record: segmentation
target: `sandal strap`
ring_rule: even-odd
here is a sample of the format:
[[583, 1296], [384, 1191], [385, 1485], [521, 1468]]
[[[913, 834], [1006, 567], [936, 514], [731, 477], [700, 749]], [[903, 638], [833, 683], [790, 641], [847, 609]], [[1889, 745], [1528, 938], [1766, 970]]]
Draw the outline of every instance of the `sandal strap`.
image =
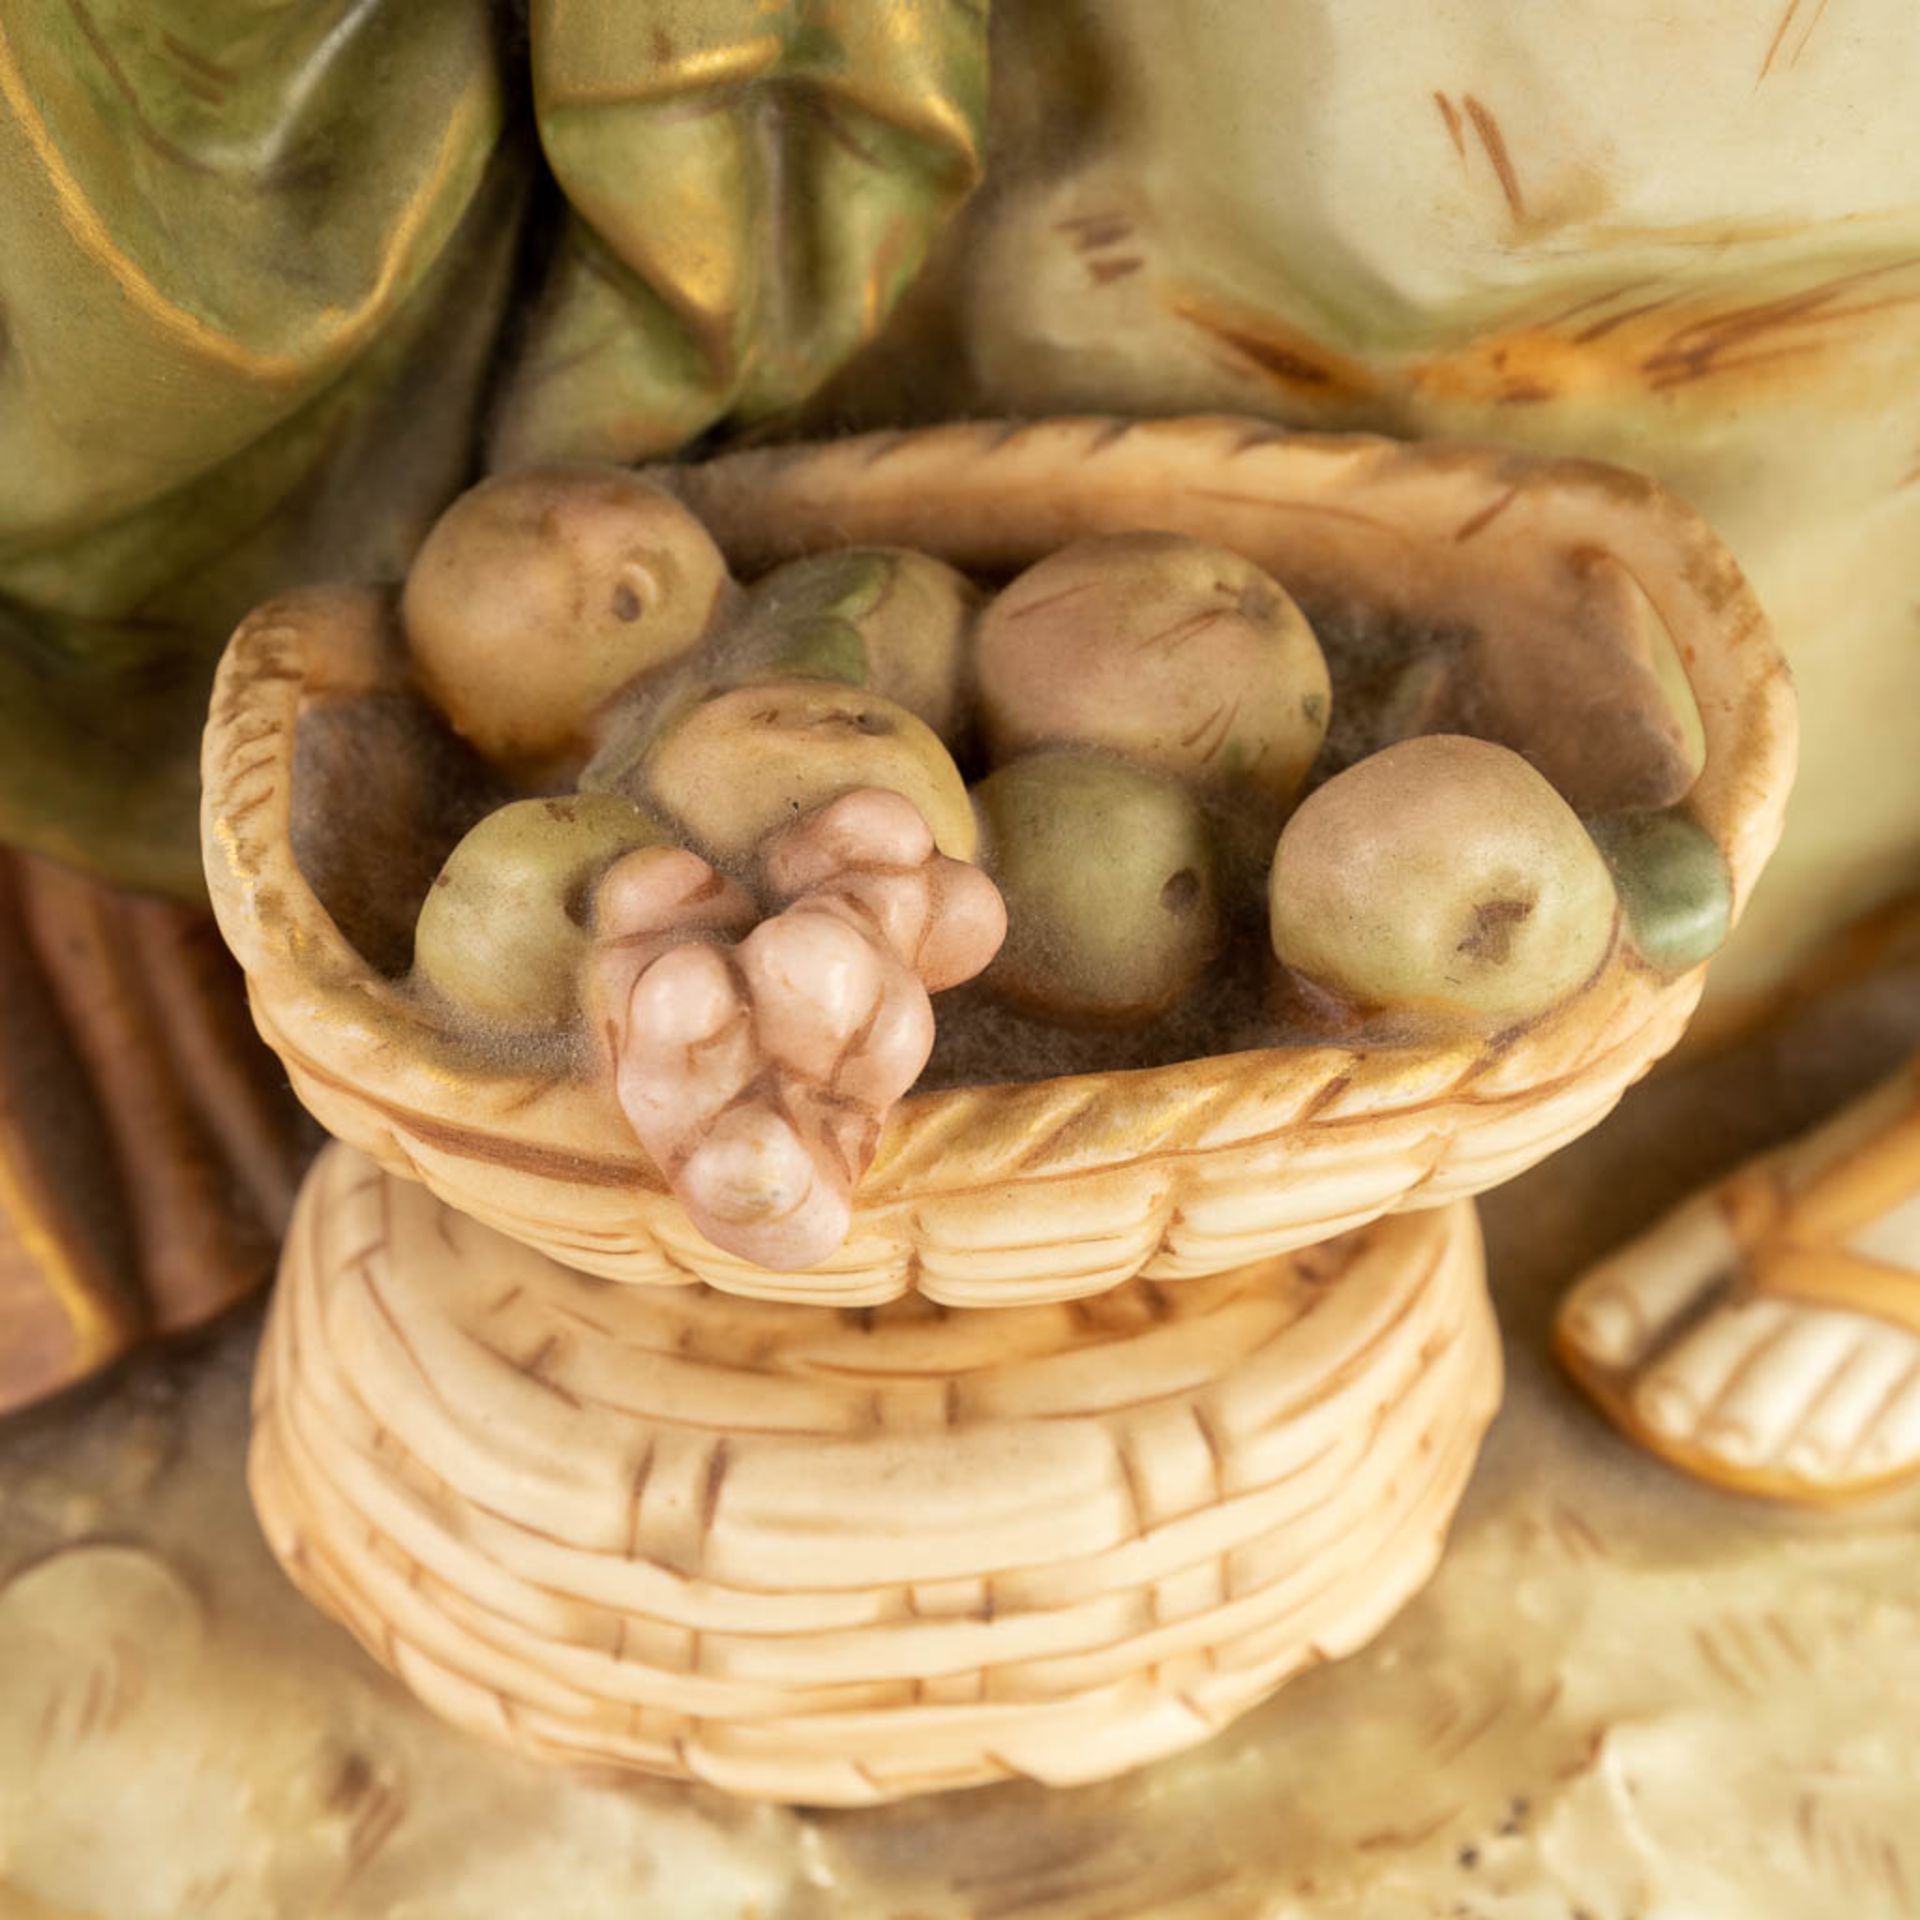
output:
[[1800, 1189], [1786, 1195], [1784, 1226], [1788, 1236], [1803, 1244], [1841, 1243], [1920, 1191], [1920, 1103], [1885, 1132], [1851, 1150]]
[[1777, 1157], [1770, 1157], [1731, 1177], [1718, 1192], [1718, 1205], [1746, 1267], [1745, 1287], [1757, 1296], [1792, 1299], [1865, 1313], [1920, 1334], [1920, 1271], [1849, 1250], [1848, 1240], [1920, 1192], [1920, 1098], [1912, 1108], [1882, 1132], [1855, 1145], [1804, 1183], [1796, 1186]]
[[1743, 1289], [1749, 1297], [1792, 1302], [1867, 1316], [1920, 1338], [1920, 1273], [1835, 1246], [1815, 1247], [1792, 1242], [1777, 1242], [1756, 1254], [1745, 1271]]

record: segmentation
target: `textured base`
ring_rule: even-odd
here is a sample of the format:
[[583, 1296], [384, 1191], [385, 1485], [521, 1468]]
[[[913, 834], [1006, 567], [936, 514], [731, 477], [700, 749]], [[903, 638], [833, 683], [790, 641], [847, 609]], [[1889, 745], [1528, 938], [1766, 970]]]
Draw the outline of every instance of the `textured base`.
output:
[[270, 1543], [298, 1582], [436, 1711], [542, 1759], [694, 1777], [744, 1795], [844, 1805], [1021, 1775], [1057, 1784], [1096, 1779], [1201, 1740], [1304, 1666], [1362, 1645], [1427, 1577], [1497, 1397], [1500, 1369], [1474, 1217], [1465, 1204], [1381, 1223], [1320, 1250], [1169, 1286], [1135, 1281], [1095, 1301], [957, 1315], [920, 1300], [847, 1313], [592, 1281], [474, 1224], [338, 1146], [317, 1166], [300, 1203], [261, 1360], [251, 1482]]

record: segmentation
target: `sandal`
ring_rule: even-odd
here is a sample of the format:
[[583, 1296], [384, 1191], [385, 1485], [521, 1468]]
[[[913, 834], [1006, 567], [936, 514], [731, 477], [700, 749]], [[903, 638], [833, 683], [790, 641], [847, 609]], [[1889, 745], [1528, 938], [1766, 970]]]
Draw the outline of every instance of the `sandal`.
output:
[[1919, 1060], [1825, 1126], [1709, 1188], [1578, 1280], [1561, 1307], [1555, 1330], [1555, 1350], [1566, 1369], [1618, 1427], [1659, 1457], [1715, 1487], [1820, 1506], [1868, 1497], [1920, 1477], [1920, 1064]]

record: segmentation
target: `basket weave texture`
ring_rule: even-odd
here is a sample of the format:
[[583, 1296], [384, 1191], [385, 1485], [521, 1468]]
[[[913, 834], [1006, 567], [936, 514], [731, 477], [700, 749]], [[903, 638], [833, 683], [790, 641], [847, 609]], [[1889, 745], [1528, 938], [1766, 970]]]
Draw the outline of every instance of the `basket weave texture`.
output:
[[1138, 1279], [1093, 1300], [960, 1315], [911, 1296], [879, 1309], [827, 1312], [686, 1289], [623, 1288], [567, 1271], [336, 1145], [309, 1179], [288, 1245], [258, 1375], [251, 1486], [271, 1544], [300, 1586], [433, 1708], [462, 1726], [546, 1761], [645, 1770], [780, 1800], [846, 1805], [1018, 1776], [1059, 1784], [1102, 1777], [1204, 1738], [1298, 1670], [1369, 1639], [1427, 1577], [1499, 1392], [1500, 1365], [1473, 1211], [1467, 1203], [1378, 1223], [1328, 1246], [1172, 1287]]
[[[296, 724], [311, 689], [337, 690], [366, 642], [311, 600], [267, 606], [240, 628], [222, 665], [204, 752], [204, 836], [215, 912], [248, 974], [256, 1020], [307, 1105], [332, 1132], [487, 1224], [590, 1274], [641, 1282], [697, 1280], [759, 1298], [863, 1306], [915, 1291], [950, 1305], [1007, 1305], [1087, 1296], [1134, 1278], [1200, 1277], [1310, 1244], [1397, 1209], [1438, 1205], [1501, 1183], [1589, 1128], [1679, 1035], [1702, 990], [1703, 971], [1657, 977], [1622, 943], [1590, 986], [1535, 1025], [1499, 1037], [1365, 1050], [1324, 1044], [1267, 1048], [1146, 1069], [916, 1093], [895, 1110], [839, 1253], [805, 1273], [773, 1274], [714, 1249], [693, 1227], [630, 1132], [609, 1088], [581, 1075], [516, 1070], [375, 971], [338, 931], [298, 868], [289, 838]], [[731, 457], [668, 475], [745, 576], [797, 554], [848, 543], [911, 545], [984, 573], [1011, 571], [1079, 535], [1151, 525], [1232, 546], [1279, 576], [1306, 605], [1455, 627], [1498, 618], [1551, 634], [1597, 552], [1626, 568], [1671, 637], [1699, 707], [1707, 754], [1687, 805], [1725, 852], [1738, 909], [1777, 838], [1794, 756], [1793, 700], [1784, 665], [1738, 568], [1694, 514], [1650, 483], [1605, 467], [1478, 450], [1283, 433], [1242, 420], [962, 425]]]

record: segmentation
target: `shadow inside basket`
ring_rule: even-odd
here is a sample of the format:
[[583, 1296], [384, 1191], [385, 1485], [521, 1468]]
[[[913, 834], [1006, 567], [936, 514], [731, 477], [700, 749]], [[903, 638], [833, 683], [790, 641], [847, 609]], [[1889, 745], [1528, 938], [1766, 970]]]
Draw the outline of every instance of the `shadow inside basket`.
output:
[[[1401, 738], [1462, 733], [1521, 752], [1600, 835], [1636, 820], [1681, 816], [1703, 754], [1700, 715], [1669, 630], [1631, 575], [1594, 549], [1571, 571], [1559, 624], [1417, 618], [1369, 600], [1362, 583], [1288, 582], [1324, 652], [1333, 688], [1332, 721], [1300, 797]], [[348, 944], [373, 972], [405, 992], [420, 906], [455, 846], [487, 814], [531, 793], [568, 794], [570, 786], [514, 786], [466, 743], [410, 681], [395, 594], [387, 598], [378, 665], [355, 684], [309, 689], [298, 706], [292, 768], [291, 851], [303, 877]], [[1435, 1037], [1417, 1012], [1336, 1007], [1291, 979], [1273, 958], [1264, 895], [1244, 891], [1227, 903], [1225, 947], [1194, 989], [1167, 1013], [1127, 1026], [1070, 1025], [1021, 1011], [977, 980], [940, 996], [934, 1050], [917, 1084], [922, 1092], [1158, 1067], [1202, 1057], [1288, 1047], [1403, 1048]], [[468, 1037], [511, 1070], [585, 1070], [577, 1032], [489, 1031]], [[970, 786], [987, 772], [976, 742], [959, 741], [954, 757]], [[1004, 586], [1012, 570], [976, 568], [972, 577], [986, 595]]]

